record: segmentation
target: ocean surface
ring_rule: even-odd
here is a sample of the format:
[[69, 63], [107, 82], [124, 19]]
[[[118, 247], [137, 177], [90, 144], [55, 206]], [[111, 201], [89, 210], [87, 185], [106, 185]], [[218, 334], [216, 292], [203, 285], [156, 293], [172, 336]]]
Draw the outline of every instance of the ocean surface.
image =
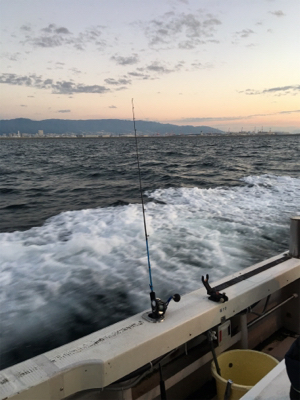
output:
[[[150, 307], [148, 271], [134, 138], [89, 139], [16, 139], [0, 141], [0, 285], [0, 368], [6, 367], [83, 336]], [[300, 215], [300, 136], [222, 137], [183, 137], [139, 138], [139, 147], [143, 192], [144, 193], [153, 283], [157, 296], [165, 300], [174, 293], [185, 294], [202, 286], [201, 275], [208, 273], [214, 281], [288, 249], [290, 216]], [[174, 302], [168, 307], [177, 307]]]

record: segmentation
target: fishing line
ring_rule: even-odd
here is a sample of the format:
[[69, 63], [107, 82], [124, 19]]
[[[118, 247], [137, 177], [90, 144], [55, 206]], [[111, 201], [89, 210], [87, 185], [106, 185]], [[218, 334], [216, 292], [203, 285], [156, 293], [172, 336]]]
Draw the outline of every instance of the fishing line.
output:
[[146, 244], [147, 257], [148, 261], [148, 266], [150, 285], [149, 284], [152, 293], [153, 291], [153, 287], [151, 269], [150, 258], [148, 240], [148, 236], [146, 223], [145, 210], [143, 196], [142, 188], [141, 175], [140, 164], [139, 159], [138, 144], [136, 126], [135, 122], [134, 105], [133, 98], [132, 101], [132, 109], [133, 119], [135, 138], [136, 149], [137, 165], [138, 165], [139, 181], [140, 195], [141, 199], [143, 216], [144, 227], [144, 231]]

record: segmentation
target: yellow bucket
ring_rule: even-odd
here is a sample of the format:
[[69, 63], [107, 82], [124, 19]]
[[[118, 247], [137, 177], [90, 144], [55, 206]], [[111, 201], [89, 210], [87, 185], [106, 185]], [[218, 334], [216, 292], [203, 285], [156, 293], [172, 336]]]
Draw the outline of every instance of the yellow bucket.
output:
[[218, 400], [223, 400], [227, 384], [228, 379], [233, 381], [231, 388], [230, 400], [235, 400], [239, 399], [276, 366], [279, 362], [271, 356], [261, 352], [250, 350], [230, 350], [232, 351], [225, 352], [219, 355], [217, 359], [221, 373], [221, 376], [217, 373], [214, 360], [211, 365], [212, 376], [216, 379], [217, 391], [217, 396]]

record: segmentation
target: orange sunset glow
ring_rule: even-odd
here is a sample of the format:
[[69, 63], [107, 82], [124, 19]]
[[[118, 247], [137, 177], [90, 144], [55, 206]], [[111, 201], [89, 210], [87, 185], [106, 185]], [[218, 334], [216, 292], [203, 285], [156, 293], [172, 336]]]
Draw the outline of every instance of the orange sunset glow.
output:
[[64, 119], [131, 119], [131, 98], [135, 99], [137, 119], [148, 120], [179, 125], [210, 126], [226, 131], [255, 130], [261, 129], [297, 133], [300, 129], [299, 73], [300, 69], [299, 43], [300, 31], [298, 20], [300, 9], [298, 0], [276, 1], [228, 1], [224, 2], [207, 0], [150, 1], [76, 1], [2, 0], [1, 4], [1, 112], [0, 119], [27, 118], [38, 120], [51, 118]]

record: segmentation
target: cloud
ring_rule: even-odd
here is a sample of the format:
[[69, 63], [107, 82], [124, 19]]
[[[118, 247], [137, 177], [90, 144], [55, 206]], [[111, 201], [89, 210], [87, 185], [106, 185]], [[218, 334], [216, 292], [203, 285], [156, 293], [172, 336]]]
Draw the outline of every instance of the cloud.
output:
[[25, 38], [20, 42], [24, 45], [28, 44], [36, 48], [53, 48], [63, 46], [70, 46], [78, 50], [85, 50], [87, 44], [90, 43], [96, 44], [98, 47], [103, 48], [106, 46], [106, 41], [100, 38], [102, 34], [104, 27], [100, 26], [90, 28], [80, 33], [76, 36], [66, 27], [60, 26], [54, 24], [50, 24], [46, 27], [41, 29], [39, 33], [35, 33], [30, 27], [24, 26], [20, 28], [23, 34], [25, 32]]
[[239, 91], [238, 93], [242, 93], [248, 95], [252, 95], [269, 94], [282, 95], [295, 94], [300, 91], [300, 85], [291, 85], [289, 86], [277, 87], [261, 90], [247, 89], [243, 91]]
[[99, 85], [92, 85], [76, 84], [70, 81], [65, 81], [59, 82], [59, 81], [55, 83], [54, 82], [51, 86], [52, 90], [53, 93], [60, 94], [64, 94], [85, 93], [95, 93], [102, 94], [110, 91], [109, 89], [103, 86]]
[[116, 109], [117, 107], [113, 105], [109, 106], [108, 108], [112, 109]]
[[296, 113], [300, 113], [300, 110], [295, 110], [291, 111], [281, 111], [275, 114], [289, 114]]
[[49, 24], [48, 27], [42, 29], [43, 32], [54, 34], [71, 34], [71, 33], [67, 28], [63, 27], [56, 27], [56, 25], [54, 24]]
[[57, 81], [55, 82], [51, 79], [42, 79], [41, 77], [34, 74], [26, 76], [19, 76], [15, 74], [9, 74], [5, 73], [5, 74], [0, 75], [0, 83], [12, 85], [32, 87], [39, 89], [48, 89], [52, 90], [52, 93], [59, 94], [89, 93], [96, 93], [101, 94], [111, 91], [104, 86], [98, 85], [87, 85], [80, 83], [75, 83], [72, 81]]
[[[133, 77], [143, 79], [143, 80], [154, 79], [148, 74], [146, 74], [142, 72], [138, 72], [134, 71], [132, 72], [128, 72], [127, 75], [129, 75]], [[139, 71], [141, 71], [144, 69], [140, 68]]]
[[82, 74], [82, 71], [81, 71], [75, 67], [68, 69], [75, 74]]
[[135, 70], [137, 71], [132, 71], [127, 73], [128, 76], [135, 78], [145, 80], [152, 80], [157, 79], [161, 75], [168, 74], [179, 71], [184, 67], [185, 63], [186, 62], [182, 60], [177, 62], [174, 66], [170, 67], [166, 62], [159, 61], [155, 61], [151, 62], [143, 67], [140, 67]]
[[131, 84], [131, 80], [123, 78], [121, 78], [117, 80], [113, 78], [107, 78], [106, 80], [105, 78], [105, 83], [111, 85], [122, 85]]
[[59, 110], [56, 112], [61, 113], [68, 113], [72, 111], [68, 109], [64, 110]]
[[162, 15], [162, 16], [152, 20], [142, 27], [149, 42], [149, 45], [155, 47], [165, 47], [166, 45], [171, 48], [192, 49], [202, 44], [205, 44], [208, 39], [212, 39], [216, 31], [216, 27], [221, 24], [221, 21], [211, 14], [204, 15], [199, 11], [194, 14], [186, 13], [175, 14], [174, 12], [169, 12]]
[[246, 38], [250, 36], [251, 34], [255, 34], [253, 33], [255, 32], [250, 29], [242, 29], [244, 30], [235, 32], [235, 35], [241, 38]]
[[240, 116], [218, 117], [211, 117], [189, 118], [185, 118], [178, 120], [177, 121], [177, 122], [184, 123], [193, 123], [214, 122], [218, 122], [235, 121], [254, 118], [257, 117], [265, 117], [284, 114], [300, 113], [300, 110], [291, 110], [287, 111], [281, 111], [273, 113], [265, 114], [257, 114]]
[[137, 54], [133, 54], [132, 56], [124, 57], [116, 55], [112, 56], [111, 59], [111, 60], [115, 61], [118, 65], [131, 65], [135, 64], [139, 62], [139, 58]]
[[212, 69], [214, 67], [212, 63], [202, 63], [196, 60], [190, 65], [194, 68], [192, 69]]
[[276, 11], [271, 11], [269, 12], [277, 17], [282, 17], [286, 15], [282, 12], [284, 11], [278, 10]]
[[20, 59], [21, 53], [17, 52], [15, 53], [9, 53], [7, 52], [2, 54], [3, 57], [8, 59], [10, 61], [19, 61]]
[[31, 25], [23, 25], [20, 27], [21, 31], [28, 32], [30, 32], [32, 30], [30, 26]]
[[161, 63], [157, 61], [155, 61], [145, 67], [146, 70], [148, 71], [155, 72], [161, 74], [167, 74], [172, 72], [174, 71], [166, 67]]

